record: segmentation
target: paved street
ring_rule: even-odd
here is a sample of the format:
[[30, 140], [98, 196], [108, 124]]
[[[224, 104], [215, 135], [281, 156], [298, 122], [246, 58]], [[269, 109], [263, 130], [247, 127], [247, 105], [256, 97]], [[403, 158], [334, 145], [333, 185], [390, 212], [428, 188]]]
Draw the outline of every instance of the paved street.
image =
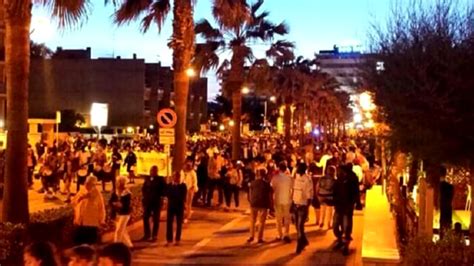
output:
[[[314, 225], [314, 213], [310, 211], [310, 220], [306, 228], [310, 244], [301, 255], [295, 255], [296, 241], [289, 244], [274, 241], [276, 234], [276, 225], [274, 219], [268, 220], [264, 237], [266, 244], [247, 244], [249, 216], [243, 212], [210, 211], [205, 209], [196, 209], [192, 219], [189, 224], [185, 225], [183, 232], [183, 240], [180, 246], [165, 247], [165, 223], [161, 221], [159, 243], [150, 245], [137, 242], [134, 254], [134, 265], [199, 264], [203, 265], [214, 264], [223, 264], [247, 265], [251, 264], [294, 265], [361, 265], [361, 247], [363, 212], [356, 212], [354, 219], [354, 240], [351, 245], [350, 255], [345, 257], [339, 252], [333, 252], [331, 246], [334, 240], [332, 231], [322, 230]], [[141, 227], [132, 232], [133, 238], [138, 240], [141, 236]], [[296, 238], [296, 231], [293, 225], [291, 231], [292, 240]]]

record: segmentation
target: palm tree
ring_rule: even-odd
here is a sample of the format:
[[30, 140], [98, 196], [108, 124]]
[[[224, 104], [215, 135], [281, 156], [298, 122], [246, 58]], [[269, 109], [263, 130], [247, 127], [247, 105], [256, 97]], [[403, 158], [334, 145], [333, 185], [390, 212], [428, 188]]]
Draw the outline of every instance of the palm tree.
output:
[[34, 1], [30, 0], [3, 0], [0, 5], [0, 20], [4, 22], [5, 28], [5, 36], [1, 36], [5, 49], [5, 70], [7, 101], [7, 117], [6, 124], [8, 131], [7, 135], [8, 143], [6, 153], [6, 157], [2, 220], [14, 223], [27, 223], [29, 219], [27, 185], [27, 160], [28, 106], [28, 87], [30, 56], [30, 38], [31, 6], [35, 2], [51, 7], [53, 17], [59, 18], [59, 26], [63, 27], [74, 24], [86, 15], [89, 7], [88, 1], [80, 0], [57, 1], [53, 0]]
[[[232, 130], [232, 159], [238, 159], [240, 156], [240, 145], [241, 105], [242, 99], [241, 90], [246, 80], [247, 72], [246, 68], [254, 59], [252, 45], [262, 42], [267, 44], [274, 40], [275, 35], [283, 36], [288, 33], [288, 28], [285, 23], [275, 24], [268, 20], [269, 12], [258, 12], [264, 1], [260, 0], [250, 5], [244, 0], [213, 0], [213, 14], [218, 24], [218, 28], [214, 28], [209, 21], [204, 19], [198, 22], [195, 29], [196, 33], [206, 40], [206, 42], [197, 46], [195, 60], [195, 64], [202, 72], [214, 68], [224, 77], [223, 87], [224, 91], [231, 95], [232, 99], [233, 113], [233, 118], [235, 125]], [[220, 62], [218, 53], [229, 50], [231, 54], [231, 59]]]
[[[173, 85], [175, 93], [175, 109], [178, 119], [175, 131], [175, 141], [173, 165], [173, 170], [178, 171], [182, 168], [186, 154], [186, 126], [187, 104], [189, 88], [189, 77], [187, 74], [194, 52], [194, 31], [193, 10], [195, 0], [173, 0], [173, 33], [170, 41], [168, 45], [173, 49], [173, 62], [174, 78]], [[147, 31], [154, 22], [160, 31], [171, 8], [171, 0], [124, 0], [115, 14], [115, 22], [120, 25], [136, 20], [141, 18], [141, 25], [143, 33]]]

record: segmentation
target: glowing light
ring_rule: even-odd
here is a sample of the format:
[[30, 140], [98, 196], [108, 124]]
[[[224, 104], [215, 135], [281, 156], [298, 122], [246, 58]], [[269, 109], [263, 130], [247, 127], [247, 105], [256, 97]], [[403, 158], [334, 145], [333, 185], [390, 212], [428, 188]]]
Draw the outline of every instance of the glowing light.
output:
[[188, 68], [186, 71], [187, 76], [190, 77], [195, 77], [196, 75], [196, 73], [194, 69], [192, 68]]
[[225, 129], [225, 127], [222, 123], [219, 127], [220, 132], [221, 131], [224, 131]]
[[276, 96], [272, 96], [268, 99], [272, 102], [276, 102]]
[[149, 128], [149, 129], [153, 130], [154, 129], [154, 125], [150, 125]]
[[230, 127], [233, 127], [235, 124], [234, 120], [230, 120], [228, 123]]
[[312, 125], [313, 124], [309, 121], [308, 120], [305, 124], [305, 125], [306, 128], [310, 128]]
[[313, 134], [316, 136], [319, 136], [321, 134], [320, 130], [316, 128], [316, 129], [313, 130]]
[[374, 121], [372, 120], [367, 121], [365, 124], [364, 122], [364, 127], [367, 128], [373, 128], [374, 126]]
[[373, 103], [372, 98], [370, 94], [366, 92], [363, 93], [359, 95], [359, 103], [363, 111], [370, 111], [375, 109], [375, 105]]
[[133, 127], [127, 127], [126, 131], [128, 132], [126, 133], [133, 133]]
[[366, 118], [371, 119], [373, 117], [372, 114], [373, 113], [367, 112], [366, 111], [365, 116]]
[[0, 128], [4, 128], [4, 121], [0, 119]]
[[250, 89], [249, 88], [245, 86], [245, 87], [242, 88], [241, 91], [242, 94], [249, 94], [250, 93]]
[[90, 117], [91, 115], [91, 125], [94, 126], [100, 127], [105, 126], [107, 126], [108, 118], [108, 104], [102, 103], [97, 103], [93, 102], [91, 106]]
[[355, 113], [353, 119], [355, 124], [361, 123], [363, 118], [362, 119], [362, 115], [358, 113]]

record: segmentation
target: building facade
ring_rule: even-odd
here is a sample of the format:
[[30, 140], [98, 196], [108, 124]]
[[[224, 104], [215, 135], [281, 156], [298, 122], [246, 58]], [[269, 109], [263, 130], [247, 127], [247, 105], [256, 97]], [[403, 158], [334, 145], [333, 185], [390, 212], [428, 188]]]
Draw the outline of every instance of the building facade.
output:
[[144, 103], [143, 99], [145, 83], [145, 67], [144, 60], [135, 57], [131, 59], [107, 58], [91, 59], [90, 48], [83, 50], [63, 50], [59, 48], [57, 52], [52, 59], [32, 59], [30, 68], [29, 113], [29, 118], [53, 118], [58, 110], [71, 109], [88, 117], [93, 102], [107, 103], [109, 108], [108, 125], [114, 127], [137, 126], [143, 125]]
[[[149, 128], [156, 127], [156, 114], [162, 108], [174, 106], [173, 80], [173, 72], [171, 68], [163, 66], [159, 63], [147, 63], [142, 59], [137, 59], [135, 53], [131, 59], [115, 58], [105, 58], [91, 59], [91, 48], [76, 50], [67, 50], [59, 47], [51, 59], [32, 59], [30, 72], [29, 113], [29, 118], [54, 118], [56, 111], [69, 109], [88, 117], [93, 102], [107, 103], [109, 108], [108, 127], [135, 127]], [[207, 122], [207, 78], [196, 78], [191, 80], [188, 103], [188, 131], [193, 132], [199, 131], [201, 123]]]
[[351, 92], [358, 86], [360, 85], [361, 79], [360, 67], [365, 63], [365, 59], [367, 55], [352, 49], [342, 49], [334, 45], [333, 50], [321, 50], [316, 56], [317, 63], [320, 70], [334, 77], [341, 85], [341, 89]]
[[[150, 124], [154, 124], [156, 114], [160, 109], [167, 108], [174, 108], [174, 103], [173, 70], [169, 67], [161, 66], [161, 63], [146, 63], [146, 73], [145, 82], [146, 80], [145, 105], [146, 113], [145, 118]], [[200, 131], [201, 124], [207, 123], [207, 103], [208, 79], [204, 77], [194, 77], [190, 79], [190, 83], [187, 110], [187, 129], [191, 132], [196, 132]]]

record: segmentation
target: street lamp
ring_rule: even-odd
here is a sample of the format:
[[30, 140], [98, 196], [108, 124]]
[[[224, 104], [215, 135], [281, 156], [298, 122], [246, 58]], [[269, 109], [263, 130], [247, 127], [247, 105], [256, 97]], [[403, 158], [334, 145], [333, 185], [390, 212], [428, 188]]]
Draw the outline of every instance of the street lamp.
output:
[[234, 120], [230, 120], [228, 124], [229, 124], [230, 127], [233, 127], [235, 124]]
[[[266, 127], [268, 123], [267, 122], [267, 115], [268, 103], [267, 99], [265, 99], [264, 106], [264, 127]], [[276, 97], [272, 95], [268, 99], [272, 102], [276, 102]]]
[[244, 86], [241, 90], [241, 93], [244, 94], [249, 94], [250, 93], [250, 89], [248, 87]]
[[190, 67], [190, 69], [189, 67], [186, 71], [186, 75], [189, 77], [195, 77], [196, 75], [196, 73], [194, 69]]
[[224, 131], [225, 129], [225, 127], [222, 123], [219, 127], [220, 132], [221, 131]]

